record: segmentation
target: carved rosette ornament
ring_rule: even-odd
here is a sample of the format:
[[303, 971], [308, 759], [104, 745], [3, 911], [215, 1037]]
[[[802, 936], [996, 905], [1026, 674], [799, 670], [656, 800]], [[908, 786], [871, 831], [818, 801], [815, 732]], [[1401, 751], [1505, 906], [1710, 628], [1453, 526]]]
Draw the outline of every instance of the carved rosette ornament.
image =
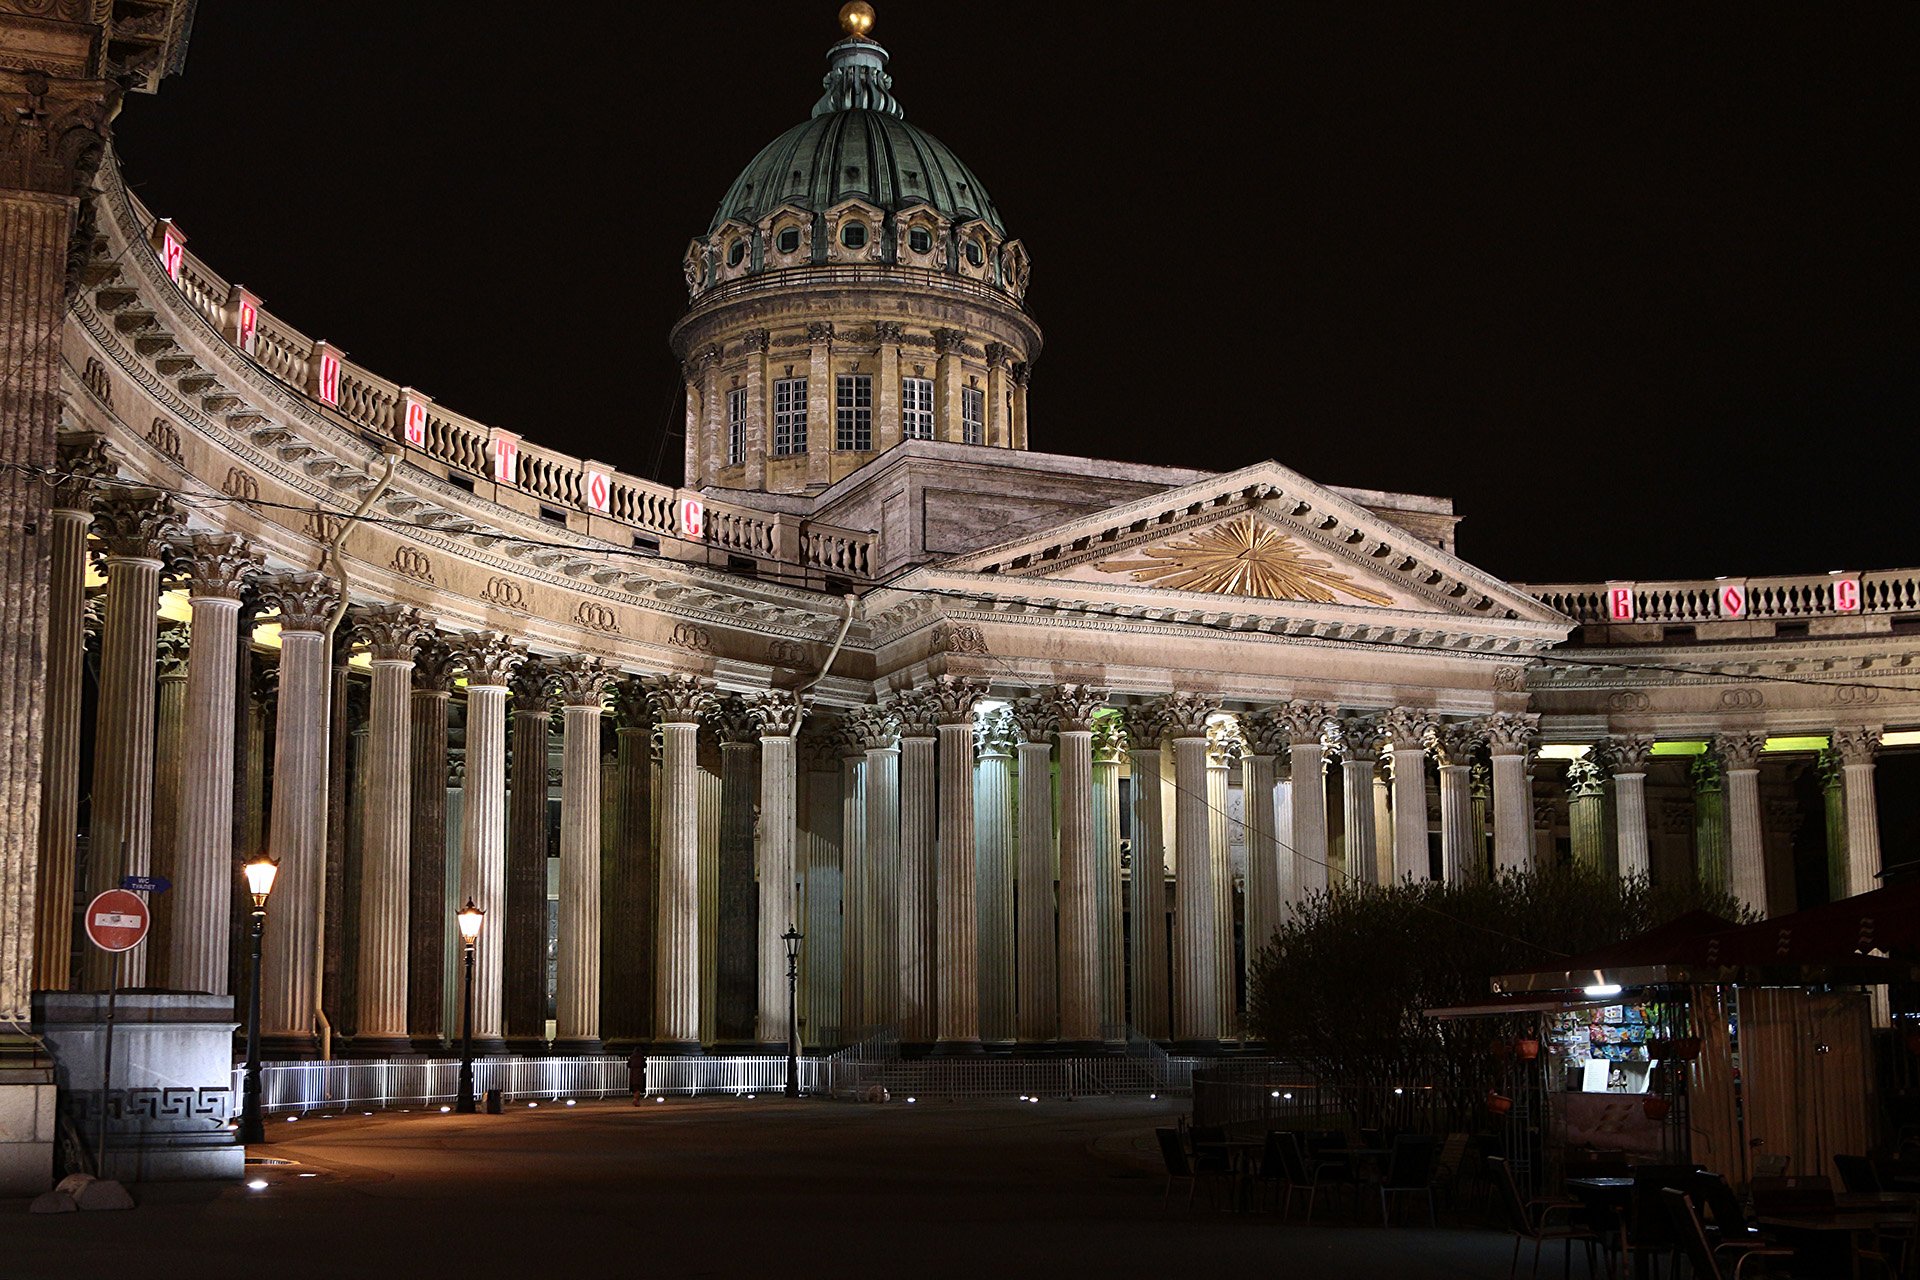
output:
[[1881, 731], [1876, 728], [1860, 726], [1856, 727], [1835, 727], [1831, 739], [1831, 749], [1843, 765], [1871, 764], [1881, 744]]
[[1094, 715], [1106, 702], [1107, 690], [1081, 684], [1066, 683], [1053, 686], [1044, 693], [1056, 718], [1055, 732], [1091, 731]]
[[415, 608], [393, 604], [356, 607], [351, 613], [352, 631], [355, 638], [369, 647], [372, 659], [377, 662], [407, 662], [413, 660], [417, 644], [431, 629], [432, 621]]
[[982, 757], [1012, 757], [1019, 738], [1011, 708], [1003, 706], [991, 709], [978, 716], [974, 722], [975, 750]]
[[242, 599], [263, 561], [262, 553], [250, 547], [239, 535], [224, 533], [194, 533], [182, 544], [176, 546], [176, 555], [186, 574], [190, 599]]
[[338, 589], [331, 577], [313, 572], [300, 572], [275, 575], [262, 581], [260, 591], [266, 606], [276, 614], [282, 631], [323, 633], [331, 622], [338, 599]]
[[588, 655], [570, 654], [547, 661], [555, 702], [561, 706], [600, 708], [604, 702], [606, 691], [620, 674], [600, 659]]
[[1050, 739], [1056, 727], [1057, 717], [1050, 702], [1038, 696], [1017, 698], [1010, 708], [1010, 716], [1022, 743], [1045, 743]]
[[743, 697], [737, 693], [717, 697], [705, 719], [720, 743], [737, 745], [757, 743], [761, 735], [758, 723], [752, 715]]
[[1539, 717], [1537, 713], [1499, 712], [1486, 718], [1484, 727], [1490, 753], [1494, 755], [1517, 755], [1525, 753], [1537, 736]]
[[1321, 702], [1294, 700], [1273, 708], [1271, 714], [1277, 723], [1284, 727], [1290, 745], [1316, 745], [1325, 743], [1329, 724], [1335, 720], [1334, 710]]
[[466, 677], [469, 686], [506, 686], [512, 673], [526, 658], [525, 647], [500, 633], [487, 631], [477, 631], [457, 634], [449, 640], [458, 665]]
[[1385, 735], [1394, 750], [1423, 750], [1436, 724], [1431, 714], [1423, 709], [1396, 707], [1387, 713], [1382, 722]]
[[52, 478], [51, 507], [56, 510], [91, 512], [103, 483], [115, 476], [115, 469], [104, 437], [95, 431], [64, 432], [56, 439], [58, 475]]
[[1567, 774], [1567, 785], [1570, 798], [1579, 799], [1599, 797], [1604, 794], [1604, 775], [1600, 765], [1590, 756], [1575, 759], [1569, 762]]
[[457, 672], [451, 648], [438, 633], [428, 633], [416, 647], [413, 683], [415, 690], [436, 693], [451, 692]]
[[172, 499], [155, 490], [129, 486], [110, 486], [102, 490], [96, 503], [92, 531], [101, 543], [109, 559], [162, 560], [179, 527], [180, 511]]
[[516, 713], [532, 713], [545, 714], [549, 711], [554, 672], [552, 659], [530, 656], [513, 673], [508, 682], [508, 688]]
[[1167, 695], [1154, 704], [1155, 711], [1164, 724], [1167, 737], [1178, 739], [1204, 737], [1207, 731], [1207, 718], [1220, 707], [1219, 699], [1211, 694], [1177, 691]]
[[972, 722], [974, 705], [987, 691], [986, 683], [972, 678], [944, 674], [935, 678], [932, 684], [922, 691], [933, 707], [939, 724], [968, 724]]
[[1428, 744], [1439, 766], [1470, 765], [1481, 743], [1481, 729], [1476, 723], [1462, 721], [1434, 725], [1428, 739]]
[[941, 721], [939, 707], [929, 692], [922, 690], [908, 690], [899, 694], [887, 707], [898, 721], [900, 736], [910, 738], [936, 738]]
[[1092, 720], [1092, 758], [1095, 763], [1119, 763], [1127, 756], [1128, 738], [1124, 716], [1118, 710], [1106, 714], [1099, 714]]
[[795, 737], [805, 717], [806, 705], [796, 693], [785, 690], [767, 690], [750, 694], [746, 700], [747, 713], [754, 719], [759, 737]]
[[648, 686], [648, 697], [659, 724], [697, 724], [715, 707], [714, 681], [705, 677], [677, 674], [657, 676]]
[[646, 729], [652, 724], [651, 702], [646, 684], [641, 678], [630, 676], [620, 680], [612, 686], [612, 703], [619, 727], [623, 729]]
[[1755, 730], [1717, 733], [1714, 738], [1714, 751], [1728, 770], [1750, 770], [1758, 768], [1759, 758], [1765, 746], [1766, 735]]
[[1611, 770], [1616, 777], [1622, 774], [1642, 774], [1646, 773], [1655, 739], [1645, 735], [1615, 735], [1609, 737], [1604, 744], [1606, 754]]

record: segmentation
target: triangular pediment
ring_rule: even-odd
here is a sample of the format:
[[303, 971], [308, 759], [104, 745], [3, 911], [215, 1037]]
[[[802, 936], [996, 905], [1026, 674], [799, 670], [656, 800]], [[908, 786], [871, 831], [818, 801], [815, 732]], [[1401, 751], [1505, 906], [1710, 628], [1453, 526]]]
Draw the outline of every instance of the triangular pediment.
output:
[[1558, 612], [1350, 500], [1274, 462], [1263, 462], [1068, 521], [1048, 533], [968, 554], [929, 568], [1002, 581], [1024, 595], [1045, 585], [1138, 596], [1164, 594], [1191, 606], [1197, 597], [1214, 597], [1219, 607], [1260, 611], [1264, 601], [1286, 609], [1375, 610], [1552, 625], [1568, 623]]

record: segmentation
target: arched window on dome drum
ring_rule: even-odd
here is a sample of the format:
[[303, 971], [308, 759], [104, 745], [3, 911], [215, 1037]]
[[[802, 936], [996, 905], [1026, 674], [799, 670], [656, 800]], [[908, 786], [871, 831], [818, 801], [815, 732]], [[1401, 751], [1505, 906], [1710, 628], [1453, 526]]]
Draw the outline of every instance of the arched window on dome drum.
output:
[[781, 229], [778, 234], [777, 239], [778, 251], [783, 254], [791, 254], [799, 251], [801, 240], [800, 228], [789, 226]]
[[932, 251], [933, 245], [933, 236], [931, 230], [924, 226], [915, 226], [909, 229], [908, 240], [910, 249], [917, 253], [928, 253]]
[[864, 248], [868, 241], [868, 229], [865, 223], [857, 220], [850, 220], [842, 226], [840, 237], [842, 245], [848, 249], [857, 250]]
[[985, 259], [985, 252], [982, 243], [976, 239], [969, 239], [965, 247], [965, 255], [968, 262], [975, 267], [983, 266]]
[[747, 246], [743, 239], [736, 239], [730, 243], [727, 253], [727, 262], [729, 267], [738, 268], [746, 258]]
[[728, 466], [741, 465], [744, 461], [746, 449], [746, 434], [748, 403], [748, 392], [744, 387], [728, 391]]
[[934, 438], [934, 385], [931, 379], [915, 377], [902, 378], [902, 422], [904, 439], [930, 440]]
[[801, 454], [807, 452], [807, 378], [787, 378], [776, 380], [774, 386], [774, 453], [778, 456]]
[[983, 444], [983, 418], [984, 396], [982, 390], [976, 387], [962, 388], [962, 410], [963, 442], [969, 444]]
[[836, 376], [836, 449], [843, 451], [870, 451], [872, 447], [872, 379], [870, 375], [841, 374]]

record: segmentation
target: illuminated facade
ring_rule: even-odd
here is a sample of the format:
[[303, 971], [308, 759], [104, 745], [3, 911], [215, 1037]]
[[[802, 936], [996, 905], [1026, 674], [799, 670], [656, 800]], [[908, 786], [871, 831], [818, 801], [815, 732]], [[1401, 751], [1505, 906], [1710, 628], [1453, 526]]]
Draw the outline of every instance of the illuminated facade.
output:
[[[106, 971], [75, 942], [76, 902], [134, 872], [170, 878], [131, 983], [220, 995], [236, 990], [236, 861], [268, 849], [283, 863], [269, 924], [264, 1028], [277, 1053], [434, 1051], [453, 1029], [453, 907], [482, 905], [476, 1034], [490, 1049], [766, 1047], [783, 1039], [785, 926], [804, 932], [800, 1021], [808, 1046], [838, 1046], [877, 1028], [950, 1052], [1151, 1038], [1204, 1047], [1238, 1039], [1245, 961], [1303, 893], [1400, 877], [1473, 876], [1567, 857], [1662, 878], [1697, 874], [1772, 913], [1875, 884], [1875, 751], [1917, 740], [1920, 570], [1684, 583], [1505, 584], [1456, 557], [1450, 500], [1323, 486], [1267, 460], [1224, 475], [1032, 451], [1026, 395], [1042, 338], [1023, 301], [1030, 263], [969, 168], [901, 115], [880, 46], [853, 36], [834, 47], [820, 105], [755, 158], [684, 256], [691, 305], [670, 339], [687, 363], [687, 485], [668, 488], [463, 416], [311, 339], [205, 263], [98, 158], [106, 90], [76, 90], [68, 132], [0, 176], [8, 268], [0, 352], [28, 376], [1, 392], [8, 470], [5, 819], [0, 855], [0, 1040], [31, 1017], [31, 992], [98, 988]], [[18, 1034], [0, 1079], [50, 1109], [48, 1066]], [[44, 73], [10, 70], [0, 93], [48, 119]], [[81, 823], [81, 751], [92, 752], [90, 805]], [[31, 1168], [51, 1135], [15, 1143]]]

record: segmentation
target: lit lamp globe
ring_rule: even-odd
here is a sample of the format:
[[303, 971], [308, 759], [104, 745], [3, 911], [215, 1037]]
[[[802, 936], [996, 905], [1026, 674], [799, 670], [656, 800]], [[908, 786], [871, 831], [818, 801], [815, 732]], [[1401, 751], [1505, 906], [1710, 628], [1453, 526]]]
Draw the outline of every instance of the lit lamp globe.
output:
[[872, 6], [862, 0], [855, 0], [844, 5], [839, 11], [838, 20], [844, 32], [856, 39], [865, 39], [875, 20], [875, 12]]
[[279, 866], [277, 861], [263, 855], [243, 865], [242, 869], [255, 910], [263, 908], [274, 884]]
[[471, 946], [476, 944], [482, 925], [484, 913], [470, 898], [464, 908], [457, 913], [457, 923], [464, 944]]

